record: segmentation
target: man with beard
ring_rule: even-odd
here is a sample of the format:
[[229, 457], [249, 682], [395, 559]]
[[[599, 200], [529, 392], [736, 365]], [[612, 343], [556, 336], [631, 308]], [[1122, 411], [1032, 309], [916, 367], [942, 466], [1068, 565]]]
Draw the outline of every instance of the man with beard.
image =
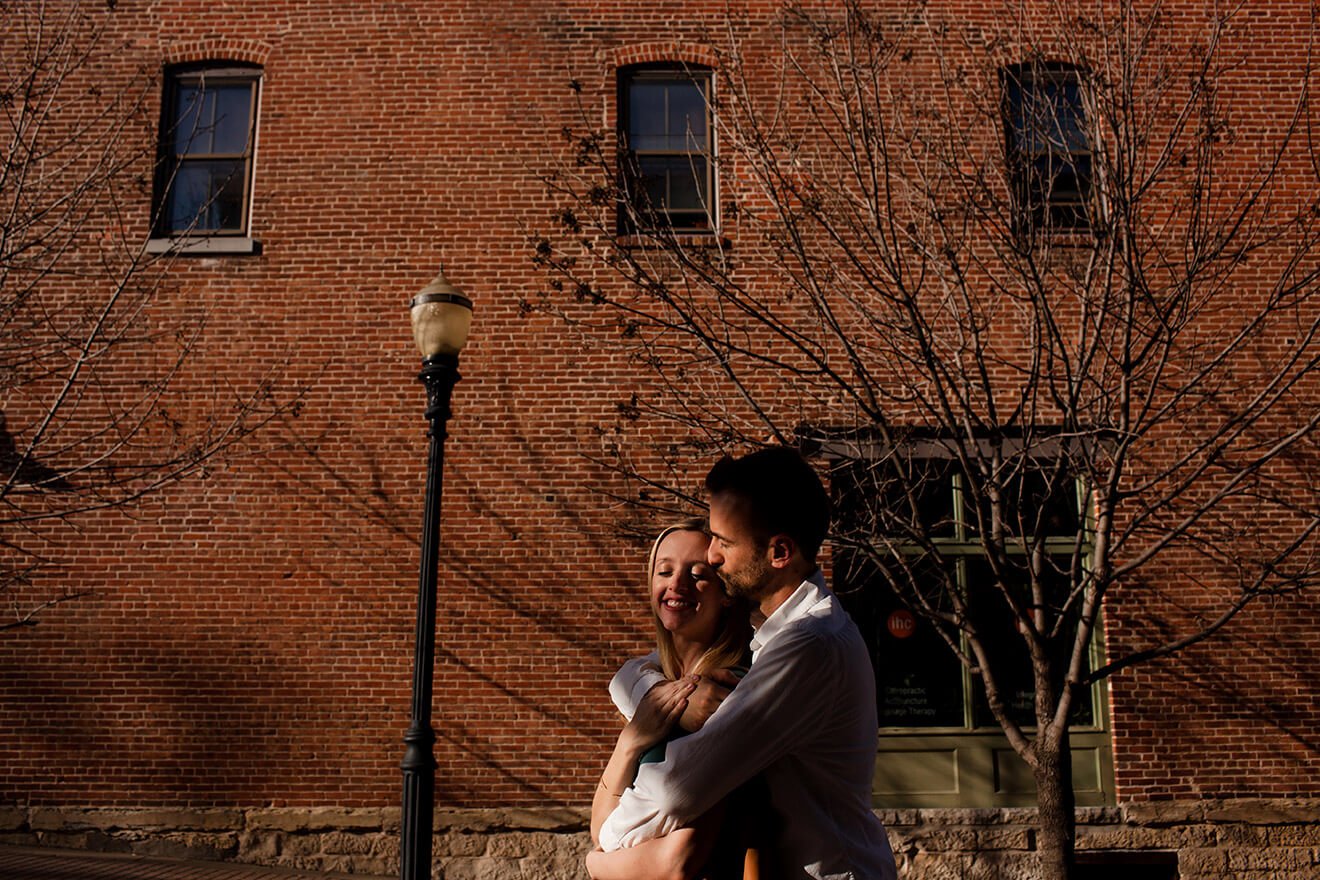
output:
[[885, 830], [870, 808], [877, 728], [874, 676], [866, 646], [853, 622], [827, 587], [815, 560], [828, 528], [829, 498], [813, 469], [793, 450], [776, 447], [716, 463], [707, 477], [712, 538], [707, 558], [723, 577], [728, 593], [749, 599], [764, 617], [751, 642], [753, 660], [750, 671], [697, 732], [670, 742], [664, 762], [644, 766], [600, 831], [601, 848], [608, 851], [663, 836], [701, 815], [739, 785], [762, 773], [779, 826], [776, 875], [796, 880], [893, 880], [898, 876]]

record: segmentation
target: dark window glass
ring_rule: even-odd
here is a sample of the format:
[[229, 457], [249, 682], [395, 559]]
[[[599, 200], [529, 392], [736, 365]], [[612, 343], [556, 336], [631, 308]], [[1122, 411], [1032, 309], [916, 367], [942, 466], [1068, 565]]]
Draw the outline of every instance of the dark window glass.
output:
[[158, 173], [156, 234], [246, 235], [259, 78], [256, 68], [175, 69], [167, 77], [161, 132], [162, 155]]
[[1008, 160], [1020, 232], [1057, 230], [1063, 231], [1089, 228], [1093, 174], [1091, 145], [1087, 127], [1080, 71], [1065, 66], [1019, 66], [1003, 71]]
[[[998, 671], [997, 684], [1009, 714], [1018, 724], [1032, 726], [1035, 722], [1033, 673], [1025, 642], [1018, 632], [1018, 622], [1002, 595], [987, 562], [979, 558], [968, 558], [967, 563], [967, 587], [970, 611], [973, 621], [991, 659], [991, 666]], [[1040, 577], [1047, 595], [1061, 604], [1067, 593], [1066, 560], [1058, 560], [1054, 565], [1046, 566]], [[1010, 561], [1011, 568], [1006, 574], [1005, 588], [1015, 593], [1024, 605], [1030, 606], [1029, 576], [1025, 568], [1028, 559], [1024, 557]], [[997, 724], [990, 710], [983, 683], [979, 676], [973, 676], [974, 697], [973, 713], [976, 726], [993, 726]], [[1061, 682], [1072, 647], [1071, 627], [1065, 627], [1066, 637], [1048, 644], [1056, 673], [1056, 688]], [[1091, 693], [1088, 687], [1075, 699], [1072, 724], [1087, 726], [1095, 722]], [[1083, 672], [1089, 671], [1089, 664], [1083, 664]]]
[[[1035, 466], [1024, 466], [1002, 475], [998, 481], [1002, 486], [998, 510], [1007, 534], [1046, 537], [1075, 535], [1080, 526], [1076, 479], [1069, 474], [1052, 470], [1048, 463]], [[978, 494], [979, 517], [971, 509], [966, 513], [968, 534], [974, 538], [981, 528], [993, 528], [995, 506], [984, 487]], [[974, 500], [967, 497], [967, 504]]]
[[710, 112], [710, 72], [680, 68], [658, 68], [635, 68], [624, 71], [620, 78], [621, 180], [626, 202], [620, 224], [626, 229], [670, 227], [681, 230], [705, 230], [714, 226], [714, 190]]
[[180, 163], [170, 187], [168, 229], [172, 232], [203, 232], [241, 231], [243, 224], [243, 200], [245, 179], [241, 165], [230, 161], [204, 161]]
[[838, 467], [831, 475], [831, 482], [836, 488], [836, 514], [844, 528], [850, 531], [867, 530], [900, 538], [913, 532], [925, 533], [937, 538], [952, 538], [956, 532], [954, 483], [952, 479], [953, 465], [951, 461], [891, 457], [876, 461], [851, 461]]
[[[1009, 714], [1023, 725], [1034, 725], [1034, 683], [1028, 652], [1016, 621], [986, 561], [978, 530], [994, 526], [984, 483], [947, 458], [905, 458], [895, 454], [874, 461], [856, 460], [838, 463], [831, 471], [838, 534], [834, 554], [836, 588], [872, 649], [881, 726], [904, 728], [995, 727], [979, 676], [966, 672], [948, 643], [964, 645], [961, 634], [951, 627], [942, 634], [931, 619], [916, 612], [924, 604], [941, 613], [952, 613], [951, 592], [965, 598], [972, 623], [989, 652]], [[1005, 588], [1029, 606], [1033, 537], [1047, 542], [1040, 579], [1051, 612], [1062, 610], [1074, 577], [1072, 548], [1083, 523], [1076, 479], [1050, 462], [1022, 458], [1009, 462], [1000, 476]], [[1097, 721], [1093, 691], [1090, 687], [1076, 698], [1073, 724], [1089, 727]], [[1073, 641], [1070, 633], [1051, 647], [1060, 682]], [[1075, 602], [1067, 612], [1075, 619]]]
[[[838, 576], [844, 583], [839, 595], [871, 647], [876, 680], [879, 723], [882, 727], [915, 728], [938, 727], [963, 727], [966, 723], [959, 661], [933, 622], [912, 612], [895, 594], [875, 564], [860, 553], [838, 553]], [[917, 572], [915, 588], [930, 588], [941, 575], [934, 561], [908, 560], [912, 570]], [[904, 574], [891, 572], [891, 576], [904, 580]], [[948, 633], [956, 641], [958, 635]]]

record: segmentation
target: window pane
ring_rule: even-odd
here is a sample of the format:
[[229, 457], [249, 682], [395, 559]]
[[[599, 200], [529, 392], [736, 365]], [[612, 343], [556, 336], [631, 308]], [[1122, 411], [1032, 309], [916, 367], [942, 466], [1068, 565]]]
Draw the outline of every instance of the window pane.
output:
[[684, 156], [643, 156], [638, 158], [641, 188], [648, 205], [652, 210], [689, 211], [704, 212], [707, 206], [706, 181], [706, 162], [703, 158]]
[[936, 538], [949, 538], [955, 536], [953, 462], [946, 460], [887, 459], [875, 462], [857, 461], [837, 466], [831, 473], [831, 483], [836, 493], [835, 506], [841, 527], [881, 532], [897, 538], [915, 531]]
[[[1066, 474], [1057, 474], [1038, 465], [1025, 465], [1002, 481], [999, 511], [1003, 521], [1004, 533], [1011, 536], [1036, 535], [1037, 517], [1042, 518], [1040, 537], [1074, 537], [1081, 526], [1079, 511], [1076, 479]], [[968, 534], [977, 535], [980, 528], [993, 528], [992, 509], [988, 488], [982, 483], [979, 491], [981, 508], [979, 521], [974, 517], [968, 516]]]
[[1091, 159], [1089, 155], [1061, 156], [1053, 153], [1035, 158], [1031, 167], [1031, 185], [1034, 195], [1054, 201], [1063, 200], [1080, 201], [1089, 190]]
[[631, 149], [639, 151], [669, 150], [666, 109], [669, 83], [663, 81], [643, 80], [634, 80], [628, 86], [628, 142]]
[[249, 83], [212, 86], [210, 90], [215, 100], [214, 138], [213, 151], [219, 153], [242, 154], [247, 151], [251, 127], [250, 123], [252, 88]]
[[1049, 536], [1074, 537], [1082, 525], [1079, 507], [1077, 478], [1065, 472], [1060, 474], [1040, 468], [1030, 468], [1023, 476], [1019, 497], [1026, 506], [1026, 525], [1031, 528], [1039, 516], [1042, 520], [1043, 534]]
[[667, 201], [666, 196], [668, 188], [668, 160], [664, 158], [643, 157], [638, 160], [639, 176], [637, 182], [639, 190], [639, 206], [644, 212], [655, 211], [663, 211]]
[[[995, 586], [987, 563], [981, 559], [969, 559], [967, 563], [967, 586], [972, 617], [978, 634], [987, 651], [1000, 693], [1011, 717], [1020, 724], [1031, 725], [1035, 724], [1033, 679], [1029, 656], [1018, 630], [1015, 618]], [[983, 683], [979, 676], [973, 676], [974, 694], [974, 722], [976, 726], [996, 726], [997, 722], [990, 711]]]
[[205, 232], [228, 231], [243, 231], [244, 162], [238, 160], [190, 161], [181, 163], [169, 191], [167, 213], [168, 228], [173, 232], [188, 231]]
[[670, 149], [676, 149], [704, 153], [706, 149], [706, 101], [703, 92], [696, 83], [689, 80], [672, 84], [669, 91], [669, 119], [668, 130], [670, 137]]
[[1023, 79], [1012, 78], [1007, 81], [1006, 90], [1010, 119], [1010, 135], [1013, 148], [1031, 154], [1050, 151], [1061, 152], [1085, 152], [1090, 148], [1084, 125], [1085, 116], [1080, 86], [1074, 75], [1061, 73], [1056, 76], [1034, 76]]
[[1074, 77], [1069, 76], [1064, 78], [1048, 78], [1038, 84], [1039, 100], [1043, 110], [1045, 126], [1043, 131], [1052, 149], [1065, 152], [1086, 151], [1089, 147], [1083, 125], [1084, 115], [1079, 84]]
[[892, 509], [903, 512], [909, 520], [915, 521], [933, 537], [945, 538], [954, 536], [956, 532], [953, 473], [956, 469], [951, 461], [938, 460], [934, 461], [907, 462], [905, 478], [896, 482], [891, 497]]
[[173, 152], [179, 155], [192, 154], [241, 154], [246, 151], [251, 126], [250, 122], [252, 86], [247, 83], [212, 85], [199, 84], [181, 84], [176, 93]]
[[1057, 228], [1073, 228], [1085, 226], [1089, 222], [1086, 208], [1091, 185], [1091, 157], [1087, 155], [1076, 155], [1063, 158], [1056, 156], [1038, 182], [1032, 183], [1042, 191], [1032, 196], [1038, 205], [1049, 207], [1048, 220]]
[[[1024, 725], [1035, 725], [1034, 680], [1028, 651], [1011, 610], [995, 585], [988, 565], [983, 559], [975, 558], [967, 561], [967, 587], [973, 621], [990, 657], [1002, 698], [1012, 718]], [[974, 719], [977, 726], [996, 726], [980, 677], [974, 677]], [[1064, 665], [1072, 647], [1072, 626], [1064, 626], [1064, 637], [1050, 645], [1055, 663], [1056, 683], [1061, 683], [1066, 669]], [[1044, 581], [1056, 583], [1048, 592], [1061, 602], [1067, 588], [1067, 558], [1060, 558], [1043, 575]], [[1085, 688], [1074, 703], [1073, 724], [1088, 725], [1095, 722], [1091, 688]], [[1023, 570], [1013, 575], [1009, 586], [1025, 599], [1029, 594], [1027, 573]], [[1089, 663], [1084, 665], [1083, 671], [1089, 670]]]
[[681, 157], [672, 161], [667, 174], [668, 184], [668, 192], [665, 205], [671, 210], [702, 210], [706, 207], [705, 188], [705, 160], [695, 157]]
[[202, 121], [212, 115], [206, 106], [213, 103], [198, 86], [188, 85], [180, 85], [176, 93], [173, 132], [172, 151], [176, 154], [185, 154], [191, 152], [210, 152], [211, 137], [209, 127]]
[[628, 87], [628, 139], [630, 148], [637, 151], [685, 151], [705, 152], [707, 147], [706, 103], [703, 90], [697, 82], [687, 78], [678, 78], [670, 80], [642, 79], [633, 80]]

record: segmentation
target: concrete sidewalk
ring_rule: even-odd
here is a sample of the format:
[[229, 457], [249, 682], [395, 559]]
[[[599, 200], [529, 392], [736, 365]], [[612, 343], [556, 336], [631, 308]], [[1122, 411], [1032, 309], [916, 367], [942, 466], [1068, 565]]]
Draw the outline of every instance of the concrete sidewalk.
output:
[[57, 849], [0, 845], [0, 880], [378, 880], [364, 876], [239, 864], [152, 858], [123, 854], [111, 854]]

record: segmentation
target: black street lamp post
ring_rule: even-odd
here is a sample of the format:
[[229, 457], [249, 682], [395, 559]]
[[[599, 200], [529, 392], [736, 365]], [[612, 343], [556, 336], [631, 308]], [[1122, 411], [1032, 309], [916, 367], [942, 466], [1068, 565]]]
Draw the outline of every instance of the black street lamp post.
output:
[[425, 415], [429, 422], [429, 451], [421, 546], [410, 726], [403, 738], [407, 750], [400, 765], [403, 772], [400, 865], [400, 880], [429, 880], [431, 874], [432, 837], [436, 762], [434, 756], [435, 733], [431, 724], [437, 595], [437, 576], [444, 448], [452, 389], [459, 379], [458, 356], [467, 338], [473, 303], [445, 279], [442, 272], [410, 302], [413, 332], [424, 363], [418, 378], [425, 384], [428, 402]]

